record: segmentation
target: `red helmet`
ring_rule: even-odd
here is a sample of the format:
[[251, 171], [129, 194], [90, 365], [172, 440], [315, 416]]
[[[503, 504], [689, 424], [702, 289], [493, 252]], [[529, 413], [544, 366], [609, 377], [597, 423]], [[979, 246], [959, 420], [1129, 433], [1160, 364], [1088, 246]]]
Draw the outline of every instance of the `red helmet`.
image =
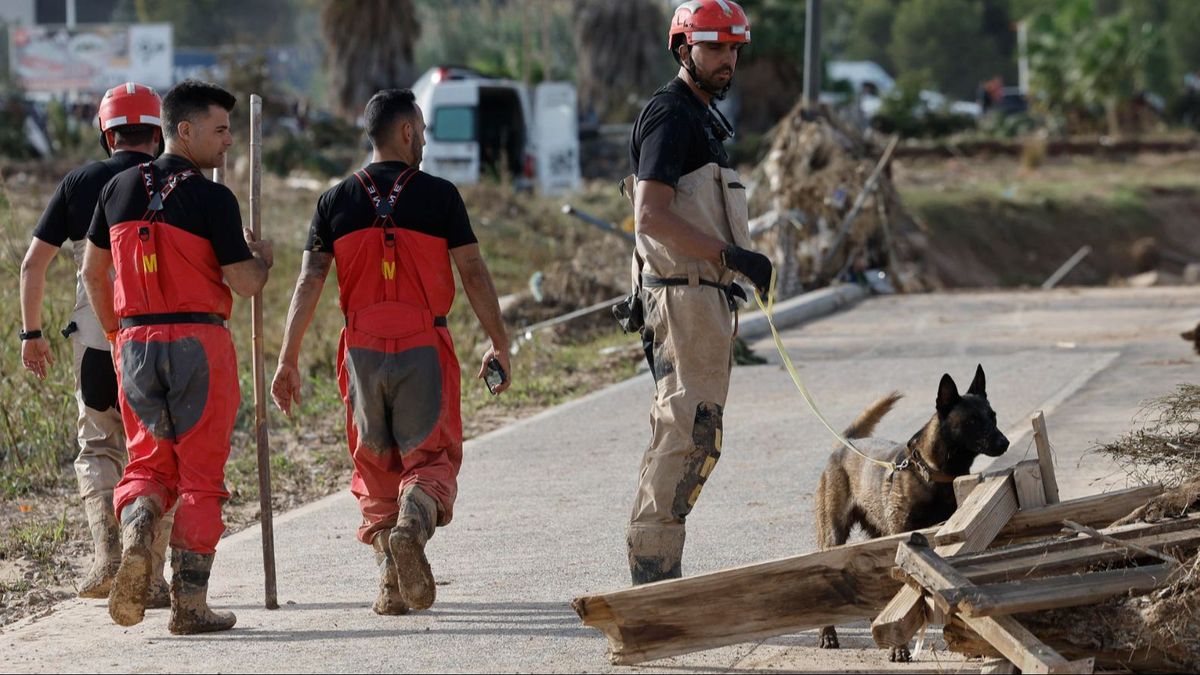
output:
[[107, 91], [103, 97], [98, 112], [102, 146], [111, 153], [107, 132], [118, 127], [129, 125], [152, 125], [161, 128], [161, 100], [158, 94], [150, 87], [132, 82], [128, 82]]
[[684, 35], [688, 46], [703, 42], [722, 42], [749, 43], [751, 38], [749, 21], [742, 7], [732, 0], [691, 0], [680, 5], [675, 11], [669, 31], [668, 49], [674, 51], [676, 35]]

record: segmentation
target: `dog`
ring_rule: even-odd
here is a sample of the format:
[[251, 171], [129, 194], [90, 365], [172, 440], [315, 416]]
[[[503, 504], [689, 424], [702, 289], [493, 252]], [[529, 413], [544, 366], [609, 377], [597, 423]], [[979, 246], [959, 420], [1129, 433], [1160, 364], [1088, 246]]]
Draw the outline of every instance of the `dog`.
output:
[[1200, 354], [1200, 324], [1197, 324], [1197, 326], [1191, 330], [1181, 334], [1181, 337], [1186, 341], [1192, 342], [1195, 350], [1197, 354]]
[[[816, 496], [816, 523], [819, 548], [823, 550], [846, 543], [853, 526], [858, 525], [871, 539], [923, 528], [948, 520], [957, 507], [952, 480], [969, 472], [974, 459], [981, 454], [996, 458], [1006, 451], [1010, 442], [996, 426], [996, 415], [987, 399], [984, 369], [979, 365], [966, 395], [961, 395], [949, 373], [941, 376], [933, 417], [904, 444], [869, 437], [878, 423], [903, 396], [896, 391], [872, 403], [843, 433], [858, 449], [876, 459], [903, 467], [895, 471], [866, 460], [841, 445], [833, 452], [821, 476]], [[821, 629], [820, 648], [839, 648], [835, 627], [829, 626]], [[892, 648], [890, 661], [911, 661], [907, 647]]]

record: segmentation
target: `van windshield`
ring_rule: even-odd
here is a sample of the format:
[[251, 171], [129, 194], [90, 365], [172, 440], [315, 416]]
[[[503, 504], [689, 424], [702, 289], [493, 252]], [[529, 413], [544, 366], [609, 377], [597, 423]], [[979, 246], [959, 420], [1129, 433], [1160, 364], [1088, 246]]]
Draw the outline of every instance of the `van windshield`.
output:
[[475, 140], [475, 108], [470, 106], [437, 107], [432, 131], [434, 140], [446, 142], [470, 142]]

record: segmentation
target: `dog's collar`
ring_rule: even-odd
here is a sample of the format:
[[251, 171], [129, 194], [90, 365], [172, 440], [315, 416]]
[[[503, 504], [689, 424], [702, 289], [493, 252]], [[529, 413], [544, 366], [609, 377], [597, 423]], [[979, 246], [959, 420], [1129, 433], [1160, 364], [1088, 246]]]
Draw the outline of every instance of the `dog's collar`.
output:
[[957, 477], [934, 469], [923, 459], [920, 453], [908, 448], [907, 457], [898, 468], [902, 470], [912, 468], [925, 482], [944, 483], [952, 484]]

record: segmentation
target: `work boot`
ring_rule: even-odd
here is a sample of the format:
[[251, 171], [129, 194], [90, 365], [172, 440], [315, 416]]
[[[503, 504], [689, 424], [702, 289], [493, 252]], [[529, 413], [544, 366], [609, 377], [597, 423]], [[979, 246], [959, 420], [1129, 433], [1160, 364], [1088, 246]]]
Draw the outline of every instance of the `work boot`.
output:
[[112, 502], [112, 494], [94, 495], [84, 499], [85, 511], [94, 546], [94, 557], [91, 567], [80, 584], [78, 594], [79, 598], [107, 598], [121, 561], [121, 543], [120, 530], [115, 514]]
[[400, 499], [400, 511], [397, 524], [390, 532], [388, 541], [396, 571], [401, 598], [410, 609], [417, 610], [427, 609], [435, 602], [436, 588], [432, 572], [424, 551], [425, 545], [434, 532], [437, 516], [437, 502], [417, 486], [413, 485], [405, 490]]
[[665, 580], [679, 578], [683, 575], [681, 561], [685, 537], [685, 531], [682, 525], [666, 526], [631, 524], [627, 533], [628, 556], [632, 582], [634, 586]]
[[151, 497], [142, 496], [125, 506], [121, 514], [122, 532], [122, 554], [121, 561], [110, 591], [108, 604], [109, 614], [118, 625], [131, 626], [143, 621], [151, 576], [153, 543], [162, 511], [158, 501]]
[[166, 554], [173, 527], [173, 512], [164, 515], [159, 524], [151, 549], [151, 579], [146, 602], [146, 607], [156, 609], [170, 607], [170, 586], [165, 578], [164, 573], [166, 562]]
[[381, 531], [376, 534], [372, 543], [376, 562], [380, 572], [379, 585], [379, 594], [372, 607], [374, 612], [381, 615], [400, 615], [407, 614], [409, 610], [400, 594], [398, 578], [389, 544], [389, 534]]
[[207, 604], [207, 587], [214, 555], [182, 550], [172, 549], [171, 561], [173, 573], [171, 584], [171, 614], [168, 627], [172, 634], [180, 635], [213, 632], [227, 630], [236, 625], [236, 616], [230, 612], [213, 612]]

